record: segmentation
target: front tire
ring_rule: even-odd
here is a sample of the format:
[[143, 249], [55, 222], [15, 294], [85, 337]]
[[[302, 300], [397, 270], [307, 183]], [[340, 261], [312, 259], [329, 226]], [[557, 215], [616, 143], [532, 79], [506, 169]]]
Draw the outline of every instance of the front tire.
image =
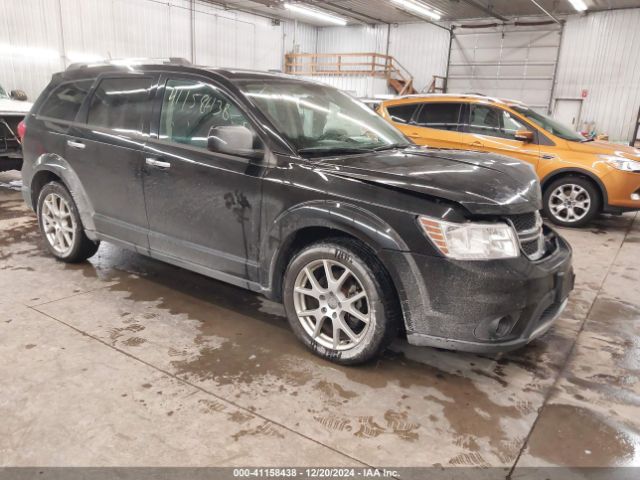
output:
[[565, 227], [583, 227], [596, 217], [600, 213], [602, 202], [600, 193], [595, 185], [589, 180], [579, 176], [571, 175], [554, 180], [545, 190], [543, 197], [543, 209], [547, 218], [557, 225]]
[[349, 239], [334, 239], [311, 245], [296, 254], [286, 269], [283, 288], [284, 303], [289, 323], [296, 336], [316, 355], [340, 364], [351, 365], [365, 362], [381, 354], [397, 334], [399, 322], [399, 310], [389, 275], [374, 254], [357, 241]]
[[75, 263], [83, 261], [94, 255], [99, 247], [99, 243], [91, 241], [85, 234], [77, 207], [71, 195], [64, 185], [54, 181], [45, 185], [39, 193], [37, 207], [37, 212], [40, 230], [46, 245], [51, 254], [60, 260], [69, 263]]

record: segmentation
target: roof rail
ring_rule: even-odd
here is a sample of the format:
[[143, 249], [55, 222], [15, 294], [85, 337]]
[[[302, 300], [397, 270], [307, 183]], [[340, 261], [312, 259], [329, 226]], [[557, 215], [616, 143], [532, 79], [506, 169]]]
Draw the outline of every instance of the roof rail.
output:
[[186, 59], [179, 57], [169, 57], [167, 58], [132, 58], [110, 59], [106, 59], [93, 62], [80, 62], [72, 63], [67, 67], [67, 71], [91, 67], [106, 65], [120, 65], [124, 66], [133, 65], [156, 64], [188, 66], [192, 65], [192, 63]]

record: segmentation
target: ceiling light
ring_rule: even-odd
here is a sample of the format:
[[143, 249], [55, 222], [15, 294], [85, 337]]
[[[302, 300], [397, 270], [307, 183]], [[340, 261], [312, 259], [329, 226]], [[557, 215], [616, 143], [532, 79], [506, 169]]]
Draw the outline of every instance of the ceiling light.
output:
[[441, 15], [430, 7], [423, 3], [415, 0], [390, 0], [395, 4], [404, 9], [422, 16], [426, 16], [432, 19], [437, 20], [441, 20]]
[[570, 4], [571, 3], [575, 10], [582, 12], [587, 10], [587, 6], [584, 1], [585, 0], [569, 0]]
[[347, 21], [343, 18], [314, 9], [299, 4], [285, 3], [284, 6], [285, 8], [294, 12], [327, 22], [342, 26], [346, 26]]

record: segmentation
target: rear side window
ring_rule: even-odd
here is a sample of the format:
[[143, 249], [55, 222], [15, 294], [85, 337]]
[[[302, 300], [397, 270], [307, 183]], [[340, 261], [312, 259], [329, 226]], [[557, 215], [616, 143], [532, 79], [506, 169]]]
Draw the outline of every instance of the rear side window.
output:
[[389, 106], [386, 108], [389, 114], [392, 121], [399, 123], [408, 124], [411, 120], [412, 117], [418, 106], [418, 104], [403, 104], [401, 105]]
[[142, 133], [144, 126], [144, 121], [149, 115], [151, 109], [152, 101], [150, 94], [153, 82], [152, 78], [142, 77], [134, 78], [112, 78], [102, 80], [96, 89], [91, 100], [87, 120], [89, 125], [131, 133]]
[[93, 80], [80, 80], [82, 81], [71, 82], [63, 84], [53, 90], [40, 109], [39, 115], [46, 117], [70, 122], [74, 120], [93, 83]]
[[416, 122], [419, 126], [436, 129], [457, 131], [460, 126], [460, 118], [461, 103], [424, 103], [417, 117]]

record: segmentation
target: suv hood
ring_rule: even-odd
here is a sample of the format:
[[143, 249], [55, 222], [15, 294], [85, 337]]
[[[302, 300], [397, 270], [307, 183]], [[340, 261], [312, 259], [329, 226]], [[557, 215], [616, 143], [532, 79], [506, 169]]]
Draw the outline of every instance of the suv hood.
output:
[[410, 147], [402, 150], [386, 151], [346, 157], [324, 159], [317, 164], [327, 167], [326, 172], [335, 175], [358, 179], [383, 186], [415, 192], [459, 203], [473, 214], [513, 214], [529, 212], [541, 208], [541, 193], [535, 172], [528, 164], [509, 157], [487, 153], [453, 150], [440, 150]]
[[32, 106], [32, 103], [24, 101], [20, 101], [2, 98], [0, 101], [0, 114], [19, 114], [26, 115], [30, 110]]
[[622, 145], [604, 141], [591, 141], [587, 142], [567, 142], [568, 148], [573, 151], [590, 154], [596, 154], [613, 155], [626, 158], [631, 160], [640, 161], [640, 149], [626, 145]]

